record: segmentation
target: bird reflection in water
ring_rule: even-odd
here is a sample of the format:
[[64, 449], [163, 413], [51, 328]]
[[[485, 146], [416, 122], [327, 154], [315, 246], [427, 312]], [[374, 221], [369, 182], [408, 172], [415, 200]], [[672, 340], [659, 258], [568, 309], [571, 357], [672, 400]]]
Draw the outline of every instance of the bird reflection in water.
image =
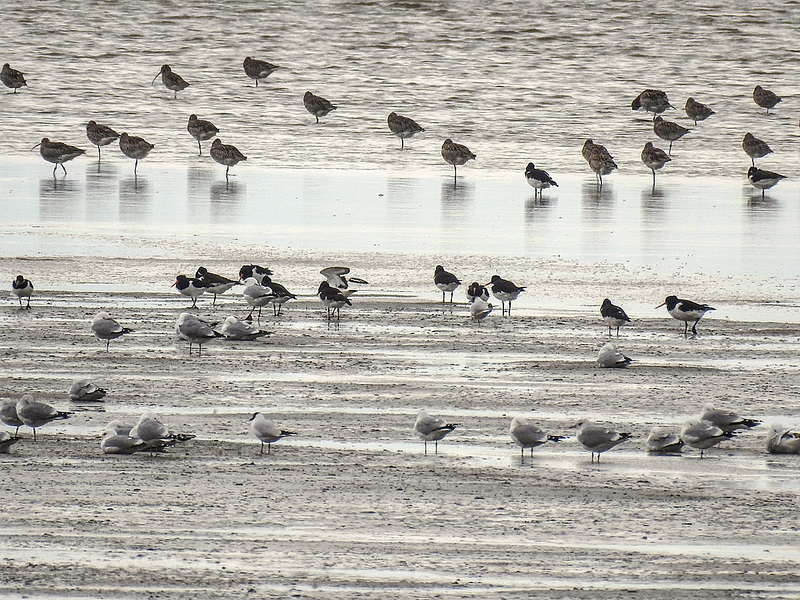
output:
[[128, 221], [139, 221], [146, 220], [152, 199], [152, 185], [147, 178], [134, 176], [120, 180], [119, 187], [119, 205], [120, 219]]
[[241, 205], [241, 201], [246, 192], [246, 185], [242, 183], [231, 181], [216, 181], [210, 187], [210, 210], [212, 218], [217, 222], [227, 221], [231, 217], [237, 214]]
[[606, 183], [601, 187], [597, 185], [595, 181], [585, 181], [581, 187], [581, 199], [584, 212], [591, 214], [595, 214], [599, 212], [604, 212], [615, 203], [616, 197], [612, 183]]
[[39, 184], [39, 202], [40, 218], [57, 220], [66, 219], [79, 213], [79, 186], [74, 180], [52, 177], [40, 179]]
[[545, 220], [557, 201], [554, 198], [537, 196], [539, 194], [535, 194], [526, 199], [525, 204], [525, 211], [524, 215], [526, 224], [534, 224]]

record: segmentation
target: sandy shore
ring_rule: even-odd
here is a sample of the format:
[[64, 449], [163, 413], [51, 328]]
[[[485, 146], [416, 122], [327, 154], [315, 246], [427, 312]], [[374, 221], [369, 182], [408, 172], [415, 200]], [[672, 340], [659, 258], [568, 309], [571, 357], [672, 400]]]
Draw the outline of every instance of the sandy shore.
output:
[[[302, 296], [278, 318], [261, 318], [273, 335], [251, 343], [217, 341], [193, 357], [172, 332], [176, 317], [189, 303], [168, 288], [176, 261], [87, 258], [25, 261], [32, 270], [58, 272], [61, 286], [38, 286], [29, 312], [10, 301], [0, 311], [1, 397], [19, 398], [24, 392], [75, 413], [69, 420], [44, 426], [35, 444], [24, 427], [24, 440], [0, 457], [3, 473], [4, 542], [0, 562], [0, 592], [8, 596], [114, 598], [154, 597], [449, 598], [618, 598], [623, 594], [656, 599], [689, 593], [702, 598], [791, 598], [800, 592], [800, 534], [797, 527], [799, 457], [766, 455], [762, 425], [700, 458], [695, 450], [678, 457], [648, 456], [643, 442], [653, 424], [675, 427], [709, 401], [767, 422], [800, 422], [797, 325], [780, 323], [745, 323], [717, 317], [701, 321], [697, 339], [684, 339], [681, 325], [662, 312], [631, 310], [635, 323], [620, 336], [619, 346], [636, 361], [629, 370], [599, 370], [593, 365], [597, 350], [607, 338], [596, 307], [583, 302], [586, 289], [604, 277], [593, 269], [567, 262], [556, 266], [521, 260], [505, 262], [511, 276], [542, 271], [565, 306], [556, 316], [538, 301], [535, 285], [511, 318], [493, 314], [480, 326], [470, 322], [465, 304], [443, 307], [429, 280], [430, 257], [358, 254], [337, 256], [371, 284], [356, 295], [337, 326], [329, 326], [313, 293], [324, 254], [288, 252], [272, 256], [281, 281]], [[523, 459], [507, 434], [514, 415], [533, 416], [550, 432], [572, 436], [569, 425], [583, 415], [637, 434], [635, 440], [605, 454], [598, 466], [572, 437]], [[99, 431], [113, 418], [131, 423], [146, 409], [155, 409], [173, 430], [197, 434], [195, 439], [160, 456], [102, 456]], [[425, 454], [411, 427], [420, 408], [461, 425], [439, 445], [439, 455]], [[248, 434], [247, 419], [257, 409], [298, 433], [263, 456]], [[136, 332], [111, 343], [110, 353], [91, 334], [88, 321], [103, 308]], [[87, 376], [110, 391], [104, 403], [71, 404], [65, 391], [77, 376]], [[181, 260], [202, 260], [211, 271], [235, 274], [235, 251], [198, 247]], [[202, 297], [197, 314], [215, 320], [247, 313], [238, 292], [221, 296], [215, 309]], [[614, 279], [621, 295], [644, 305], [658, 292], [632, 274]], [[492, 258], [469, 257], [475, 272], [491, 272]], [[3, 273], [19, 269], [20, 259], [2, 259]]]

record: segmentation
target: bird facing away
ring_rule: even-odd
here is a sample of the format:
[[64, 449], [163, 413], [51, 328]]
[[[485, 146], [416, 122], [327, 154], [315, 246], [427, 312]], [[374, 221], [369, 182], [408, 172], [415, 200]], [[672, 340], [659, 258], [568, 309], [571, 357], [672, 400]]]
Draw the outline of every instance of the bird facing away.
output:
[[476, 159], [476, 155], [471, 152], [466, 146], [454, 142], [449, 138], [443, 142], [441, 152], [442, 156], [447, 163], [453, 165], [454, 169], [454, 182], [457, 176], [457, 165], [463, 165], [469, 160]]
[[777, 424], [773, 424], [767, 434], [766, 445], [767, 452], [773, 454], [800, 454], [800, 432], [783, 427]]
[[518, 286], [512, 282], [501, 278], [500, 276], [495, 274], [486, 285], [490, 287], [492, 293], [497, 299], [501, 300], [502, 316], [506, 313], [505, 303], [508, 302], [508, 314], [511, 315], [511, 304], [513, 300], [516, 300], [521, 292], [527, 288]]
[[27, 303], [25, 307], [26, 309], [30, 309], [30, 301], [34, 288], [32, 282], [21, 275], [17, 275], [15, 279], [12, 282], [12, 294], [17, 297], [21, 308], [23, 307], [22, 302], [23, 297], [27, 298]]
[[230, 279], [225, 277], [208, 271], [205, 267], [201, 266], [196, 270], [195, 279], [199, 281], [204, 288], [205, 292], [214, 294], [214, 300], [211, 305], [215, 305], [217, 295], [222, 294], [229, 290], [236, 285], [239, 285], [239, 281]]
[[751, 166], [748, 170], [747, 177], [752, 186], [762, 190], [762, 198], [764, 198], [765, 190], [773, 187], [781, 180], [787, 177], [774, 172], [764, 170]]
[[758, 106], [766, 109], [766, 113], [769, 114], [769, 110], [781, 102], [781, 98], [771, 91], [766, 89], [759, 85], [756, 85], [753, 92], [753, 99]]
[[558, 185], [550, 176], [546, 171], [536, 168], [533, 162], [529, 162], [525, 170], [525, 176], [529, 185], [535, 189], [535, 195], [541, 196], [543, 190], [552, 187], [550, 186], [558, 187]]
[[404, 140], [412, 137], [416, 134], [425, 131], [422, 127], [412, 119], [404, 116], [399, 115], [392, 111], [388, 116], [387, 120], [390, 131], [401, 139], [401, 149], [404, 149]]
[[220, 332], [228, 339], [242, 341], [252, 341], [260, 337], [265, 336], [271, 333], [260, 329], [257, 326], [245, 321], [240, 321], [234, 316], [228, 316], [223, 323]]
[[632, 110], [638, 110], [642, 108], [647, 112], [652, 112], [655, 116], [665, 111], [669, 108], [673, 108], [669, 101], [666, 93], [660, 90], [650, 89], [646, 89], [639, 94], [631, 103]]
[[588, 161], [590, 167], [598, 179], [599, 186], [602, 187], [603, 181], [603, 176], [611, 174], [613, 170], [618, 169], [617, 165], [602, 145], [599, 149], [592, 150], [589, 156]]
[[83, 378], [81, 379], [76, 379], [72, 384], [68, 392], [70, 400], [78, 402], [93, 402], [102, 400], [107, 395], [106, 390], [97, 386], [88, 379]]
[[169, 90], [174, 91], [174, 98], [177, 99], [177, 92], [183, 90], [190, 85], [179, 75], [171, 70], [170, 66], [165, 64], [161, 68], [160, 73], [156, 75], [151, 83], [151, 86], [159, 76], [160, 74], [162, 82]]
[[264, 444], [267, 444], [269, 455], [271, 452], [271, 444], [289, 436], [296, 435], [296, 432], [281, 429], [272, 421], [268, 419], [260, 412], [255, 412], [249, 420], [250, 422], [250, 431], [253, 436], [261, 442], [261, 449], [260, 453], [263, 454], [263, 450]]
[[321, 301], [327, 312], [327, 318], [329, 322], [335, 312], [338, 321], [340, 318], [340, 309], [346, 304], [352, 306], [352, 303], [346, 295], [338, 288], [333, 287], [326, 281], [322, 281], [319, 286], [317, 294]]
[[39, 146], [42, 158], [48, 162], [55, 164], [53, 172], [54, 177], [57, 168], [60, 164], [66, 176], [67, 172], [64, 163], [72, 159], [85, 153], [82, 149], [60, 142], [52, 142], [47, 138], [42, 138], [41, 142], [35, 145], [32, 150]]
[[533, 449], [549, 441], [558, 442], [565, 438], [564, 436], [548, 435], [528, 418], [520, 417], [514, 417], [511, 422], [509, 432], [512, 439], [521, 449], [521, 454], [523, 457], [526, 448], [530, 448], [530, 456], [533, 457]]
[[104, 454], [121, 454], [128, 455], [143, 451], [151, 450], [150, 446], [144, 441], [138, 438], [132, 438], [126, 434], [119, 434], [110, 429], [106, 429], [103, 433], [100, 446], [101, 450]]
[[767, 143], [757, 138], [749, 132], [743, 137], [742, 147], [744, 151], [751, 159], [752, 166], [756, 166], [754, 162], [755, 158], [761, 158], [773, 152]]
[[108, 145], [119, 138], [119, 134], [113, 129], [105, 125], [97, 124], [93, 119], [86, 124], [86, 131], [87, 137], [91, 143], [97, 146], [98, 150], [98, 163], [101, 159], [101, 154], [100, 147]]
[[721, 428], [724, 432], [728, 433], [740, 429], [744, 430], [753, 428], [761, 424], [761, 421], [755, 419], [745, 418], [734, 412], [729, 410], [716, 408], [711, 402], [704, 405], [701, 415], [698, 419], [707, 421]]
[[204, 282], [197, 278], [190, 278], [182, 274], [176, 275], [176, 281], [169, 287], [176, 287], [179, 293], [192, 299], [192, 304], [191, 308], [196, 308], [196, 302], [198, 297], [204, 293], [208, 288]]
[[198, 143], [199, 155], [202, 156], [202, 148], [200, 142], [208, 140], [216, 136], [219, 130], [214, 124], [207, 120], [198, 119], [197, 114], [191, 114], [188, 121], [187, 130], [190, 134]]
[[485, 301], [478, 296], [472, 298], [470, 305], [470, 313], [473, 320], [479, 322], [486, 318], [493, 310], [493, 305]]
[[434, 284], [442, 293], [442, 303], [444, 303], [446, 293], [450, 293], [450, 302], [453, 303], [453, 294], [455, 290], [462, 282], [453, 274], [445, 270], [442, 265], [438, 265], [435, 267], [434, 278]]
[[109, 345], [111, 340], [133, 331], [133, 330], [122, 326], [115, 320], [111, 318], [107, 312], [101, 311], [96, 314], [93, 318], [91, 325], [92, 332], [97, 338], [106, 342], [106, 350], [109, 351]]
[[435, 443], [435, 454], [438, 454], [438, 441], [442, 439], [459, 425], [455, 423], [447, 423], [442, 419], [430, 415], [424, 411], [420, 411], [417, 417], [414, 425], [414, 429], [424, 442], [424, 453], [427, 454], [427, 442], [432, 441]]
[[631, 359], [620, 352], [611, 342], [607, 342], [599, 350], [597, 361], [597, 365], [602, 368], [623, 368], [628, 366], [633, 361]]
[[19, 419], [25, 425], [29, 426], [34, 431], [34, 440], [36, 440], [36, 429], [54, 420], [60, 420], [67, 419], [73, 413], [65, 411], [59, 411], [47, 404], [33, 400], [32, 395], [26, 394], [16, 403], [16, 411]]
[[590, 420], [585, 418], [576, 422], [572, 427], [578, 429], [577, 439], [585, 448], [591, 452], [591, 462], [594, 462], [594, 455], [597, 454], [597, 462], [600, 463], [600, 454], [631, 438], [633, 434], [622, 432], [618, 432], [612, 429], [596, 425]]
[[681, 138], [691, 131], [674, 122], [664, 120], [661, 116], [657, 116], [654, 121], [654, 133], [660, 138], [670, 142], [668, 153], [671, 157], [671, 150], [673, 142]]
[[651, 169], [653, 177], [653, 185], [655, 188], [656, 175], [655, 171], [662, 168], [667, 162], [672, 161], [669, 155], [661, 149], [654, 146], [651, 142], [647, 142], [644, 147], [641, 154], [641, 160], [647, 167]]
[[676, 319], [685, 322], [685, 336], [688, 336], [688, 324], [692, 321], [692, 333], [696, 336], [696, 325], [706, 312], [716, 309], [704, 304], [699, 304], [692, 301], [680, 299], [673, 295], [666, 297], [664, 302], [655, 308], [659, 308], [666, 305], [669, 314]]
[[666, 427], [660, 426], [653, 427], [646, 441], [648, 452], [665, 454], [674, 453], [680, 453], [684, 443], [681, 439], [679, 434]]
[[157, 414], [151, 411], [146, 411], [140, 417], [136, 425], [128, 433], [129, 437], [143, 441], [148, 447], [150, 453], [161, 451], [166, 447], [173, 445], [178, 442], [184, 442], [195, 438], [195, 435], [189, 434], [175, 433], [171, 432], [169, 428], [161, 422]]
[[235, 165], [242, 161], [248, 160], [234, 145], [224, 145], [218, 137], [213, 141], [210, 152], [212, 159], [218, 163], [226, 166], [226, 178], [227, 180], [230, 167]]
[[5, 63], [0, 72], [0, 80], [5, 86], [14, 90], [13, 94], [16, 93], [18, 88], [25, 86], [27, 86], [23, 73], [10, 67], [9, 63]]
[[11, 427], [15, 427], [15, 437], [18, 433], [19, 429], [24, 423], [20, 420], [16, 410], [17, 400], [9, 399], [4, 401], [0, 407], [0, 421]]
[[175, 332], [178, 337], [189, 342], [189, 353], [191, 356], [192, 344], [197, 344], [199, 349], [197, 354], [201, 356], [203, 344], [222, 336], [223, 335], [217, 332], [207, 323], [188, 313], [185, 312], [180, 314], [176, 322]]
[[325, 116], [337, 108], [333, 104], [323, 97], [315, 95], [309, 91], [304, 94], [303, 101], [304, 105], [307, 111], [316, 117], [316, 122], [318, 125], [320, 117]]
[[10, 447], [14, 444], [18, 442], [21, 438], [15, 436], [11, 436], [8, 432], [0, 432], [0, 454], [5, 454], [9, 453]]
[[612, 328], [616, 328], [617, 337], [619, 337], [619, 328], [632, 321], [630, 319], [622, 308], [613, 304], [607, 297], [602, 303], [600, 308], [601, 316], [608, 326], [609, 337], [611, 337]]
[[613, 158], [610, 154], [606, 147], [600, 144], [594, 143], [592, 139], [587, 139], [584, 144], [582, 148], [582, 155], [588, 163], [590, 158], [594, 153], [599, 153], [605, 156], [613, 162]]
[[704, 450], [712, 447], [724, 441], [732, 438], [734, 434], [731, 432], [727, 432], [710, 422], [698, 419], [690, 419], [684, 425], [681, 431], [680, 436], [683, 442], [690, 447], [701, 450], [700, 456], [703, 457]]
[[155, 146], [142, 138], [137, 136], [129, 136], [126, 132], [122, 132], [119, 138], [119, 146], [122, 153], [127, 157], [135, 160], [134, 174], [137, 175], [138, 161], [145, 158]]
[[255, 87], [258, 87], [258, 83], [260, 79], [266, 79], [269, 75], [280, 67], [265, 61], [254, 59], [250, 57], [246, 57], [243, 62], [243, 68], [246, 75], [255, 81]]
[[686, 102], [684, 109], [688, 117], [693, 120], [695, 125], [700, 121], [704, 120], [715, 113], [709, 106], [695, 100], [691, 97], [689, 97]]

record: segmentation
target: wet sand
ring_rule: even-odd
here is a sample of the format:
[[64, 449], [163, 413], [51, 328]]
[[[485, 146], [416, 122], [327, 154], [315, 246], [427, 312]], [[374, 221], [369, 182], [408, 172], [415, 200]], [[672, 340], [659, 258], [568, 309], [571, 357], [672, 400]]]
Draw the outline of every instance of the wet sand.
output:
[[[505, 274], [522, 282], [540, 278], [516, 304], [511, 318], [494, 313], [481, 325], [470, 322], [462, 288], [456, 291], [456, 306], [444, 305], [431, 280], [436, 257], [392, 254], [298, 251], [196, 242], [179, 259], [232, 277], [246, 256], [273, 267], [277, 279], [300, 296], [276, 319], [266, 310], [261, 325], [274, 333], [256, 342], [214, 341], [198, 357], [173, 335], [175, 318], [190, 303], [168, 287], [178, 265], [175, 259], [104, 258], [0, 259], [0, 269], [57, 273], [59, 285], [40, 285], [28, 312], [10, 300], [0, 311], [1, 396], [17, 398], [25, 392], [75, 414], [68, 420], [41, 427], [37, 443], [23, 427], [23, 440], [2, 456], [4, 531], [0, 591], [9, 596], [112, 598], [154, 597], [447, 598], [619, 598], [622, 594], [654, 599], [688, 594], [705, 598], [791, 598], [800, 592], [800, 534], [797, 529], [799, 456], [767, 456], [764, 424], [700, 456], [692, 449], [679, 456], [648, 456], [643, 443], [653, 424], [676, 427], [708, 401], [769, 423], [800, 421], [798, 339], [795, 323], [731, 321], [721, 309], [700, 323], [697, 338], [684, 339], [681, 323], [652, 308], [676, 281], [645, 281], [637, 269], [620, 270], [613, 281], [621, 298], [631, 298], [633, 325], [622, 332], [617, 345], [636, 362], [627, 370], [601, 370], [593, 362], [608, 334], [589, 292], [608, 276], [593, 266], [564, 261], [504, 259]], [[145, 410], [153, 408], [174, 431], [194, 433], [197, 438], [161, 455], [103, 456], [99, 449], [100, 431], [112, 418], [131, 423]], [[343, 311], [340, 324], [329, 325], [314, 292], [322, 265], [340, 261], [370, 282]], [[603, 455], [595, 465], [567, 427], [583, 415], [634, 433], [637, 438]], [[507, 433], [515, 415], [533, 416], [548, 432], [572, 436], [522, 458]], [[411, 427], [420, 408], [461, 425], [426, 456]], [[258, 442], [248, 436], [247, 419], [258, 409], [297, 434], [261, 456]], [[135, 332], [111, 343], [110, 352], [90, 333], [89, 319], [102, 308]], [[197, 315], [218, 321], [247, 311], [236, 289], [217, 300], [201, 297]], [[71, 404], [66, 393], [73, 378], [87, 376], [110, 392], [103, 403]], [[449, 257], [447, 264], [460, 273], [492, 273], [496, 257]], [[695, 290], [735, 294], [727, 279], [710, 277]], [[153, 244], [159, 253], [169, 253], [168, 241]]]

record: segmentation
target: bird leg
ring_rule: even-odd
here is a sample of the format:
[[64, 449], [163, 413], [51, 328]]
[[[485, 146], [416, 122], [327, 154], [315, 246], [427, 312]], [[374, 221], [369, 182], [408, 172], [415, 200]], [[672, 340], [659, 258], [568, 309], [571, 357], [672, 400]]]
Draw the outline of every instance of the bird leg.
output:
[[198, 141], [199, 155], [202, 156], [202, 149], [201, 144], [199, 139]]

